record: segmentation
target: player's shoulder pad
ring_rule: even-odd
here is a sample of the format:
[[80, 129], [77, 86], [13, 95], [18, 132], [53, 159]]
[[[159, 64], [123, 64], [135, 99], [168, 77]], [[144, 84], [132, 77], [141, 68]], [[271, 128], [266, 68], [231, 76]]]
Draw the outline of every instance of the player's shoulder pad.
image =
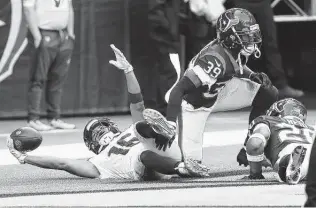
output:
[[261, 123], [268, 125], [270, 129], [271, 124], [275, 122], [277, 122], [278, 117], [274, 117], [265, 115], [261, 115], [263, 116], [260, 116], [256, 118], [251, 122], [249, 126], [249, 130], [255, 129], [254, 128], [255, 126]]
[[204, 72], [211, 77], [217, 79], [218, 77], [222, 77], [225, 73], [226, 65], [224, 58], [219, 54], [215, 52], [208, 52], [198, 57], [198, 58], [195, 62], [194, 66], [198, 66], [203, 69]]

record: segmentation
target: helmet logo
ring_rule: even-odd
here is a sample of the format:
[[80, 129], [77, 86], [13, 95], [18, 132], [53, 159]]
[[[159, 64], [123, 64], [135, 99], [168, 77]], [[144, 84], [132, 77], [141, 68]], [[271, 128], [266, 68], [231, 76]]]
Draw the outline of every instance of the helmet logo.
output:
[[[232, 19], [226, 18], [228, 19], [228, 23], [227, 24], [225, 20], [221, 23], [224, 24], [220, 27], [223, 28], [222, 31], [223, 32], [225, 32], [233, 26], [238, 24], [239, 23], [239, 19], [237, 18]], [[222, 27], [225, 26], [225, 28]]]

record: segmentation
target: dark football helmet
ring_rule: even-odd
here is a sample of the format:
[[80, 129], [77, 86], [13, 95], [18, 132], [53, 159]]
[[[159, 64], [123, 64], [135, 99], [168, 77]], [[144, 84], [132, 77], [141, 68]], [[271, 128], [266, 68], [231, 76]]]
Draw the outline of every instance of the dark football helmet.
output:
[[94, 118], [89, 121], [86, 125], [84, 129], [83, 136], [84, 142], [88, 149], [96, 154], [100, 153], [110, 142], [113, 139], [114, 135], [120, 133], [120, 131], [115, 123], [110, 120], [111, 119], [105, 118]]
[[276, 102], [269, 108], [266, 114], [266, 115], [273, 116], [285, 117], [286, 116], [292, 116], [297, 117], [301, 119], [305, 122], [307, 117], [307, 110], [305, 106], [302, 103], [295, 99], [291, 98], [285, 98], [287, 99], [283, 99]]
[[259, 49], [259, 45], [262, 41], [260, 29], [254, 17], [248, 10], [240, 8], [233, 8], [227, 10], [221, 14], [217, 21], [216, 25], [217, 35], [217, 39], [222, 46], [230, 50], [233, 54], [237, 54], [240, 65], [241, 63], [240, 54], [246, 57], [244, 64], [246, 63], [250, 55], [254, 54], [256, 58], [260, 57], [261, 53]]

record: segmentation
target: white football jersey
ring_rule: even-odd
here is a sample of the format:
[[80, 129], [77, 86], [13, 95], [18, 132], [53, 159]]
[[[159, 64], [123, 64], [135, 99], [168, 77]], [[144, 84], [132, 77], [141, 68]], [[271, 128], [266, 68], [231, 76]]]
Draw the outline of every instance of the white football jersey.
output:
[[107, 147], [97, 155], [93, 157], [88, 161], [92, 162], [96, 166], [100, 173], [100, 179], [110, 178], [121, 179], [126, 179], [139, 180], [143, 175], [145, 167], [140, 160], [140, 154], [144, 151], [144, 147], [136, 136], [134, 132], [134, 125], [131, 126], [116, 137], [115, 137]]

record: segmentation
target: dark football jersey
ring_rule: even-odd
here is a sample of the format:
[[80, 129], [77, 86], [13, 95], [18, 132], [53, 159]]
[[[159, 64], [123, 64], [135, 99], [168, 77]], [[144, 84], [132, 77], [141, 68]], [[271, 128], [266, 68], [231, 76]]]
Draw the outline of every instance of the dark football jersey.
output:
[[249, 129], [249, 135], [251, 134], [255, 126], [260, 123], [263, 123], [268, 125], [271, 133], [265, 149], [265, 154], [267, 158], [271, 161], [272, 165], [274, 165], [278, 158], [280, 151], [284, 149], [288, 145], [293, 143], [300, 144], [308, 144], [312, 143], [313, 138], [314, 134], [314, 128], [306, 124], [300, 120], [293, 118], [282, 118], [271, 116], [259, 116], [250, 124]]
[[202, 49], [191, 61], [188, 69], [186, 73], [192, 69], [202, 82], [202, 86], [184, 96], [184, 100], [191, 104], [194, 108], [205, 107], [211, 107], [215, 102], [217, 98], [218, 94], [225, 85], [227, 81], [231, 80], [236, 71], [235, 67], [239, 67], [237, 63], [232, 56], [228, 55], [224, 48], [215, 42], [211, 42]]

